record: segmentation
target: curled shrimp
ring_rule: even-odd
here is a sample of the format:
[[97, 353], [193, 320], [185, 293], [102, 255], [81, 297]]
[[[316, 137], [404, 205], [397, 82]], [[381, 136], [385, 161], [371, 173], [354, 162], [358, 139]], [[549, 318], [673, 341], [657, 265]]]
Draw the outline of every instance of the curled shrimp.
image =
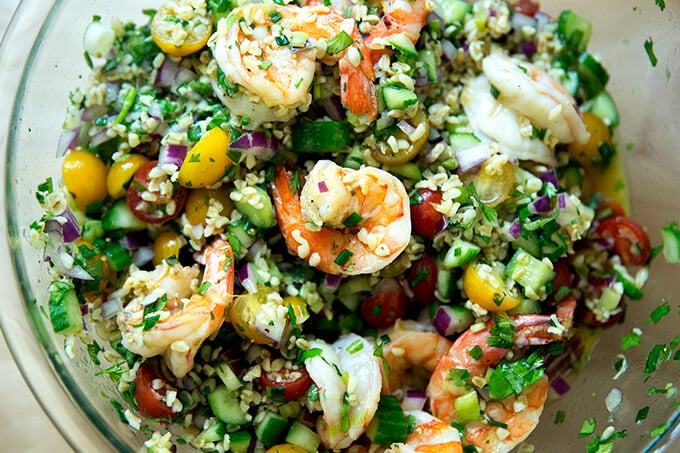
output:
[[279, 225], [289, 249], [310, 265], [328, 274], [356, 275], [376, 272], [391, 263], [407, 246], [411, 235], [411, 224], [408, 195], [402, 183], [388, 172], [372, 167], [355, 170], [341, 167], [328, 160], [322, 160], [317, 162], [309, 174], [299, 196], [295, 189], [300, 183], [298, 174], [293, 175], [282, 166], [277, 167], [272, 193]]
[[384, 394], [393, 394], [398, 391], [409, 388], [425, 388], [419, 382], [426, 382], [442, 357], [451, 349], [452, 342], [436, 332], [402, 327], [405, 323], [399, 321], [387, 334], [391, 340], [383, 345], [383, 356], [388, 367], [388, 372], [383, 373], [383, 385], [382, 390]]
[[422, 29], [426, 23], [427, 15], [432, 9], [432, 3], [427, 0], [384, 0], [380, 2], [383, 8], [383, 18], [370, 33], [367, 39], [368, 46], [375, 61], [384, 53], [387, 38], [398, 34], [402, 34], [414, 44], [418, 41]]
[[[197, 293], [193, 293], [192, 288], [199, 273], [198, 267], [169, 266], [165, 261], [151, 272], [139, 271], [131, 275], [123, 284], [123, 288], [130, 288], [132, 297], [118, 317], [118, 325], [122, 334], [122, 343], [127, 349], [144, 357], [163, 355], [166, 363], [175, 376], [182, 377], [193, 368], [195, 355], [203, 341], [219, 329], [225, 318], [225, 313], [231, 303], [233, 291], [233, 254], [229, 242], [219, 239], [207, 248], [204, 253], [206, 264], [200, 289]], [[147, 309], [154, 304], [154, 310]]]
[[384, 453], [457, 453], [462, 451], [459, 431], [428, 413], [423, 411], [406, 411], [404, 415], [408, 417], [414, 424], [413, 430], [408, 436], [405, 444], [395, 444]]
[[[236, 114], [249, 116], [256, 121], [287, 121], [301, 111], [306, 111], [311, 103], [310, 88], [314, 79], [317, 59], [329, 65], [338, 62], [341, 79], [341, 100], [353, 114], [365, 116], [370, 121], [377, 117], [377, 103], [373, 81], [375, 76], [370, 55], [353, 19], [348, 19], [326, 7], [320, 6], [307, 6], [303, 7], [256, 4], [249, 4], [233, 10], [228, 17], [219, 22], [217, 31], [211, 38], [209, 43], [216, 61], [228, 81], [246, 91], [246, 95], [232, 90], [227, 94], [218, 89], [222, 101]], [[346, 48], [330, 54], [327, 47], [328, 41], [344, 32], [353, 40]], [[254, 114], [264, 115], [257, 118]]]
[[[559, 143], [585, 143], [588, 139], [589, 135], [575, 101], [558, 82], [537, 66], [501, 54], [491, 54], [482, 61], [483, 74], [466, 85], [461, 97], [461, 102], [470, 121], [470, 125], [477, 135], [499, 143], [501, 150], [512, 158], [523, 160], [530, 160], [552, 166], [556, 165], [554, 150], [542, 140], [537, 138], [535, 132], [542, 129], [549, 130], [552, 137]], [[522, 117], [528, 119], [527, 125], [522, 123]], [[498, 94], [491, 94], [494, 88]]]
[[373, 355], [374, 348], [370, 342], [355, 334], [350, 334], [342, 337], [331, 345], [318, 340], [310, 340], [310, 351], [317, 351], [304, 361], [306, 369], [319, 390], [319, 399], [324, 415], [318, 419], [317, 429], [325, 446], [332, 449], [348, 448], [365, 431], [377, 410], [381, 385], [381, 373], [378, 358]]
[[[434, 371], [427, 389], [432, 414], [447, 423], [456, 420], [456, 399], [468, 393], [467, 383], [484, 385], [488, 368], [497, 365], [510, 350], [500, 347], [490, 346], [487, 341], [494, 323], [491, 319], [483, 330], [477, 331], [469, 329], [456, 339], [448, 354], [442, 357]], [[508, 452], [527, 437], [537, 425], [547, 397], [548, 379], [544, 374], [540, 379], [522, 390], [518, 395], [512, 395], [501, 400], [486, 400], [483, 411], [487, 418], [498, 423], [488, 423], [484, 421], [475, 421], [466, 424], [465, 441], [475, 446], [483, 452]], [[562, 328], [556, 328], [553, 316], [541, 315], [520, 315], [513, 318], [517, 334], [515, 342], [521, 345], [534, 344], [546, 344], [566, 338], [575, 306], [570, 300], [558, 308], [558, 315], [566, 316], [557, 318]], [[451, 374], [454, 369], [465, 370], [470, 374], [464, 386], [452, 381]], [[473, 357], [470, 352], [473, 348], [481, 350], [481, 356]]]

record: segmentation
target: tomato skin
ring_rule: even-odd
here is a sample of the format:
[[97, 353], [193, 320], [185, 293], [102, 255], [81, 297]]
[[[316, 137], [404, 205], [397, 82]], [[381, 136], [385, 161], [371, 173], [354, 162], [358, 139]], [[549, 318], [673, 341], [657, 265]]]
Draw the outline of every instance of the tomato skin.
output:
[[596, 210], [596, 218], [603, 220], [611, 218], [621, 217], [625, 217], [626, 215], [624, 208], [617, 202], [612, 200], [603, 200], [597, 205]]
[[[308, 372], [304, 368], [297, 370], [284, 368], [277, 372], [264, 372], [260, 379], [261, 386], [267, 389], [283, 389], [282, 395], [276, 391], [275, 396], [282, 396], [287, 401], [295, 401], [305, 395], [312, 383], [312, 380]], [[270, 393], [273, 397], [275, 393]]]
[[403, 290], [396, 290], [375, 294], [363, 300], [360, 306], [360, 312], [365, 321], [374, 327], [381, 329], [391, 327], [395, 322], [406, 314], [407, 308], [407, 297]]
[[410, 208], [413, 228], [416, 233], [424, 237], [432, 239], [440, 230], [440, 225], [445, 219], [442, 213], [438, 212], [433, 206], [442, 202], [442, 196], [441, 192], [428, 189], [418, 189], [419, 203], [412, 204]]
[[643, 265], [648, 261], [651, 254], [651, 246], [649, 238], [644, 228], [634, 221], [625, 217], [610, 217], [601, 222], [596, 229], [597, 236], [608, 241], [613, 242], [613, 250], [621, 257], [621, 262], [625, 265]]
[[[435, 299], [435, 294], [437, 278], [437, 266], [435, 260], [426, 253], [422, 257], [413, 263], [407, 272], [407, 279], [416, 300], [424, 304], [428, 304]], [[413, 283], [415, 280], [417, 283]]]
[[166, 388], [155, 390], [152, 385], [153, 381], [159, 377], [155, 369], [150, 365], [146, 364], [142, 364], [136, 373], [135, 380], [134, 396], [139, 405], [138, 410], [144, 415], [151, 418], [166, 419], [173, 417], [178, 414], [165, 404], [160, 398], [166, 394]]
[[570, 269], [567, 260], [559, 260], [553, 264], [553, 271], [555, 272], [555, 276], [552, 283], [553, 285], [553, 289], [552, 294], [556, 293], [561, 287], [566, 286], [572, 288], [573, 286], [574, 276]]
[[538, 12], [540, 7], [538, 3], [532, 0], [520, 0], [511, 5], [514, 9], [514, 11], [528, 16], [532, 17]]
[[[188, 195], [187, 190], [181, 186], [176, 188], [170, 200], [165, 197], [159, 197], [158, 202], [154, 204], [144, 201], [142, 197], [143, 189], [148, 187], [150, 171], [157, 166], [158, 161], [150, 161], [140, 166], [136, 172], [132, 182], [127, 190], [126, 198], [126, 202], [133, 215], [146, 223], [157, 224], [164, 223], [178, 216], [182, 211]], [[164, 213], [163, 207], [172, 200], [175, 204], [175, 211], [171, 214]]]

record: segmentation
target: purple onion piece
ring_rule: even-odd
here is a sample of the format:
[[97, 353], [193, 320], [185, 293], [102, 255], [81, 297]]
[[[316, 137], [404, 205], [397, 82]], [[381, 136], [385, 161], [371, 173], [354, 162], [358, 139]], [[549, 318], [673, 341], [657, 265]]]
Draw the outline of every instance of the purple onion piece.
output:
[[557, 176], [554, 170], [549, 170], [545, 172], [544, 172], [539, 175], [539, 178], [544, 182], [552, 184], [555, 188], [559, 187], [559, 183], [557, 177]]
[[139, 231], [129, 231], [131, 232], [126, 232], [120, 242], [121, 247], [127, 250], [136, 250], [144, 246], [148, 243], [148, 239], [146, 233]]
[[562, 396], [568, 392], [571, 388], [565, 379], [560, 375], [558, 375], [552, 380], [550, 384], [553, 389], [560, 396]]
[[472, 324], [473, 320], [472, 314], [464, 310], [457, 311], [450, 306], [443, 305], [438, 308], [432, 321], [433, 325], [442, 336], [449, 336], [465, 330]]
[[68, 151], [77, 147], [78, 143], [77, 143], [80, 133], [82, 126], [75, 127], [77, 128], [62, 131], [57, 147], [57, 157], [63, 157]]
[[172, 165], [179, 169], [182, 165], [186, 156], [188, 150], [187, 146], [183, 145], [174, 144], [162, 145], [159, 151], [158, 165], [161, 166], [168, 165]]
[[410, 121], [405, 120], [401, 120], [397, 123], [397, 127], [406, 135], [409, 136], [413, 134], [415, 132], [416, 128]]
[[257, 284], [256, 280], [255, 271], [251, 263], [247, 262], [240, 267], [238, 271], [238, 277], [241, 285], [245, 289], [250, 293], [253, 294], [257, 292]]
[[461, 173], [475, 173], [479, 168], [491, 155], [491, 151], [488, 145], [483, 143], [479, 143], [474, 145], [460, 148], [455, 151], [455, 155], [459, 165], [459, 169]]
[[107, 110], [106, 106], [98, 104], [99, 105], [95, 105], [88, 107], [84, 108], [81, 114], [81, 119], [84, 121], [91, 121], [103, 116], [107, 114]]
[[69, 243], [75, 241], [81, 237], [80, 228], [77, 220], [75, 216], [71, 210], [68, 208], [59, 215], [67, 220], [61, 225], [62, 229], [63, 239], [65, 243]]
[[534, 18], [536, 21], [536, 26], [537, 30], [541, 30], [548, 24], [552, 22], [551, 16], [544, 12], [540, 11], [539, 11], [535, 13]]
[[329, 190], [325, 182], [326, 181], [321, 181], [317, 183], [319, 192], [321, 193], [325, 193]]
[[518, 12], [514, 12], [511, 17], [510, 20], [513, 30], [517, 31], [521, 31], [522, 28], [526, 26], [536, 28], [537, 21], [532, 17]]
[[393, 278], [384, 278], [376, 284], [372, 291], [372, 294], [378, 294], [397, 291], [401, 290], [402, 288], [398, 281]]
[[535, 42], [533, 41], [527, 41], [522, 44], [520, 48], [522, 53], [527, 56], [531, 56], [535, 54], [537, 51], [537, 47]]
[[113, 137], [109, 136], [106, 128], [102, 127], [94, 133], [91, 137], [89, 142], [89, 146], [93, 147], [98, 146], [109, 141], [113, 139]]
[[407, 411], [414, 410], [423, 410], [427, 397], [425, 392], [408, 389], [403, 400], [401, 404], [403, 410]]
[[324, 107], [330, 118], [334, 121], [344, 121], [346, 118], [346, 113], [339, 96], [334, 95], [329, 97], [323, 98], [320, 100], [320, 104]]
[[326, 274], [324, 280], [324, 287], [332, 291], [336, 291], [339, 286], [341, 282], [342, 278], [340, 275], [338, 275]]
[[446, 336], [452, 333], [447, 333], [450, 329], [452, 319], [448, 310], [445, 309], [449, 307], [440, 306], [437, 310], [432, 322], [434, 326], [440, 334]]
[[565, 193], [561, 193], [559, 194], [558, 195], [558, 208], [561, 209], [565, 209], [567, 206], [567, 199], [568, 195]]
[[173, 86], [175, 75], [178, 71], [178, 67], [177, 63], [170, 58], [166, 57], [157, 72], [155, 84], [160, 87], [169, 88]]
[[112, 299], [108, 299], [101, 304], [101, 310], [103, 319], [109, 319], [115, 316], [118, 312], [122, 311], [123, 305], [122, 307], [122, 302], [120, 298], [114, 298]]
[[511, 236], [515, 239], [517, 239], [520, 237], [522, 229], [521, 226], [519, 219], [515, 219], [509, 228], [509, 232]]
[[152, 246], [145, 246], [137, 249], [132, 257], [132, 261], [135, 266], [140, 267], [144, 266], [148, 263], [153, 259], [154, 253]]
[[265, 133], [261, 131], [257, 131], [253, 132], [246, 132], [230, 144], [230, 148], [252, 155], [263, 160], [269, 160], [278, 152], [279, 140], [272, 136], [269, 136]]
[[60, 272], [64, 275], [74, 279], [86, 280], [90, 281], [94, 279], [87, 271], [77, 264], [70, 269], [63, 270]]
[[442, 232], [447, 228], [449, 224], [447, 219], [446, 216], [442, 214], [437, 225], [436, 235]]
[[429, 86], [429, 80], [426, 74], [418, 74], [414, 76], [415, 87], [422, 88]]
[[450, 41], [446, 39], [441, 40], [442, 54], [442, 59], [447, 62], [453, 61], [456, 57], [458, 50], [454, 44]]
[[547, 195], [543, 195], [529, 204], [528, 208], [530, 213], [534, 214], [539, 213], [544, 213], [550, 211], [551, 207], [550, 199]]

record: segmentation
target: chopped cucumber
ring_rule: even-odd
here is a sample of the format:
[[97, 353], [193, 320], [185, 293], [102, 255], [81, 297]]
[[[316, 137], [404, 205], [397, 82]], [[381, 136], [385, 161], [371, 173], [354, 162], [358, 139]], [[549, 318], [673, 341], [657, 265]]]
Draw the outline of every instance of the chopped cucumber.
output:
[[437, 66], [435, 54], [431, 49], [426, 49], [419, 52], [416, 61], [420, 62], [423, 66], [427, 75], [428, 81], [435, 83], [438, 81]]
[[[238, 242], [238, 248], [242, 251], [247, 250], [257, 239], [257, 231], [248, 220], [242, 220], [227, 226], [227, 236], [231, 244], [235, 238]], [[231, 247], [235, 248], [233, 243]]]
[[460, 239], [456, 239], [453, 243], [451, 247], [447, 252], [442, 262], [442, 266], [448, 269], [462, 266], [473, 260], [481, 251], [480, 247], [467, 241]]
[[226, 429], [224, 423], [218, 421], [202, 431], [202, 432], [196, 437], [204, 442], [215, 442], [222, 441], [226, 433]]
[[602, 289], [602, 293], [599, 300], [598, 305], [606, 311], [613, 311], [618, 307], [621, 300], [623, 294], [615, 288], [617, 286], [613, 284], [613, 287], [606, 287]]
[[361, 149], [357, 148], [352, 148], [347, 155], [343, 164], [344, 167], [350, 168], [358, 170], [364, 162], [363, 153]]
[[475, 145], [482, 141], [473, 134], [467, 133], [454, 132], [449, 135], [449, 144], [454, 151], [462, 148]]
[[445, 25], [456, 25], [461, 27], [466, 15], [472, 11], [472, 5], [463, 0], [434, 0], [435, 8], [436, 13], [440, 15], [444, 21]]
[[320, 442], [320, 437], [313, 430], [299, 422], [294, 421], [287, 434], [285, 440], [288, 443], [301, 447], [310, 453], [315, 453], [318, 449]]
[[628, 297], [633, 300], [639, 300], [643, 298], [644, 294], [643, 292], [628, 275], [625, 275], [619, 271], [615, 270], [616, 277], [616, 281], [621, 282], [623, 287], [624, 294]]
[[82, 240], [92, 243], [96, 240], [102, 238], [104, 235], [104, 230], [102, 226], [102, 221], [98, 220], [86, 218], [82, 228]]
[[505, 275], [509, 277], [525, 288], [532, 290], [535, 294], [546, 284], [554, 278], [555, 274], [547, 264], [520, 248], [515, 253], [508, 263], [505, 269]]
[[471, 311], [464, 307], [457, 305], [442, 305], [438, 307], [433, 319], [433, 324], [442, 335], [449, 336], [466, 330], [474, 321], [474, 317]]
[[436, 295], [441, 301], [446, 302], [450, 301], [455, 289], [455, 280], [453, 271], [445, 269], [442, 265], [438, 265], [436, 288]]
[[515, 250], [522, 249], [530, 254], [535, 257], [542, 257], [542, 249], [541, 244], [539, 238], [535, 232], [531, 231], [524, 231], [520, 236], [512, 242], [512, 245]]
[[289, 426], [289, 421], [283, 417], [273, 412], [266, 412], [260, 424], [255, 429], [255, 435], [265, 447], [270, 447], [281, 442], [287, 431]]
[[215, 390], [207, 395], [208, 404], [216, 417], [221, 421], [227, 424], [234, 425], [242, 425], [248, 422], [248, 420], [241, 408], [235, 392], [229, 390], [223, 385], [218, 385]]
[[297, 401], [290, 401], [286, 403], [279, 406], [279, 412], [283, 417], [291, 419], [296, 417], [300, 414], [302, 409], [300, 403]]
[[146, 223], [133, 215], [129, 208], [125, 199], [124, 198], [115, 202], [104, 214], [101, 221], [101, 227], [106, 231], [120, 229], [131, 231], [136, 231], [146, 229]]
[[419, 181], [422, 179], [422, 174], [420, 168], [415, 164], [408, 162], [403, 164], [386, 166], [385, 169], [390, 172], [399, 176], [409, 179]]
[[234, 453], [246, 453], [250, 450], [250, 446], [252, 441], [252, 437], [249, 432], [243, 431], [238, 431], [229, 434], [230, 442], [230, 451]]
[[[235, 208], [248, 220], [255, 226], [259, 228], [271, 228], [274, 224], [274, 219], [272, 202], [270, 197], [266, 190], [258, 186], [248, 186], [255, 190], [256, 194], [240, 197], [232, 198]], [[231, 192], [239, 192], [238, 188]]]
[[577, 68], [581, 84], [586, 90], [588, 92], [594, 95], [598, 94], [603, 90], [609, 79], [609, 75], [605, 68], [591, 55], [585, 52], [580, 55]]
[[80, 306], [74, 286], [71, 283], [63, 281], [53, 281], [49, 286], [48, 290], [50, 295], [48, 305], [50, 316], [50, 320], [55, 333], [66, 335], [76, 334], [82, 331], [83, 325]]
[[396, 442], [405, 442], [408, 434], [408, 426], [402, 409], [398, 399], [392, 395], [381, 395], [376, 413], [373, 418], [366, 431], [366, 435], [370, 439], [372, 443], [379, 445], [390, 445]]
[[292, 151], [297, 152], [305, 153], [312, 152], [332, 152], [343, 151], [347, 148], [351, 136], [349, 123], [345, 121], [311, 121], [303, 119], [293, 125], [291, 133], [292, 145]]
[[414, 91], [408, 89], [403, 87], [390, 85], [382, 87], [382, 96], [387, 108], [391, 110], [403, 110], [409, 106], [418, 102], [418, 98]]
[[231, 391], [237, 390], [243, 386], [243, 384], [233, 370], [229, 362], [225, 361], [221, 361], [214, 365], [215, 372], [220, 378], [228, 390]]
[[680, 232], [676, 223], [668, 223], [665, 227], [661, 228], [661, 232], [663, 244], [663, 253], [665, 260], [669, 263], [676, 263], [680, 262]]
[[454, 403], [456, 414], [456, 420], [458, 423], [465, 424], [480, 420], [481, 417], [478, 396], [476, 391], [473, 389], [463, 395], [457, 398]]
[[578, 72], [576, 71], [566, 71], [564, 75], [561, 79], [561, 83], [566, 92], [568, 92], [572, 97], [576, 95], [580, 84]]
[[589, 101], [588, 101], [587, 105], [591, 112], [599, 116], [609, 127], [615, 127], [619, 125], [620, 119], [618, 110], [614, 101], [610, 94], [605, 89], [596, 96]]
[[403, 54], [409, 56], [417, 56], [418, 52], [415, 47], [415, 46], [407, 36], [403, 33], [399, 33], [388, 37], [386, 40], [389, 45]]
[[514, 315], [535, 314], [539, 314], [541, 311], [541, 307], [539, 302], [535, 300], [531, 299], [523, 299], [520, 304], [508, 311], [509, 314]]
[[338, 299], [351, 311], [355, 311], [361, 302], [366, 297], [361, 293], [370, 292], [372, 288], [369, 277], [354, 277], [342, 283], [338, 288]]
[[586, 19], [569, 10], [564, 10], [560, 15], [558, 21], [557, 34], [562, 37], [567, 45], [575, 51], [579, 53], [585, 51], [591, 36], [592, 30], [592, 24]]

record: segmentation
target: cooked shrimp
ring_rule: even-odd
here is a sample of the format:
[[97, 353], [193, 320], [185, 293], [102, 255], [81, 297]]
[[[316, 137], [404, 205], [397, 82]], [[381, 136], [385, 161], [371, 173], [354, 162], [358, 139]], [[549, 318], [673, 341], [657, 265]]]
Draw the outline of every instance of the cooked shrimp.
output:
[[378, 358], [373, 355], [373, 345], [363, 338], [355, 334], [350, 334], [342, 337], [332, 345], [316, 340], [310, 340], [311, 349], [318, 349], [319, 353], [307, 358], [304, 363], [309, 374], [319, 391], [319, 399], [324, 415], [318, 419], [317, 429], [325, 446], [332, 449], [346, 448], [366, 430], [377, 409], [380, 396], [381, 374]]
[[455, 453], [462, 452], [462, 448], [460, 440], [460, 435], [457, 429], [426, 412], [422, 411], [408, 411], [404, 414], [415, 423], [414, 429], [408, 436], [405, 444], [395, 444], [384, 453]]
[[[293, 176], [282, 166], [278, 166], [272, 191], [278, 222], [289, 249], [310, 265], [326, 273], [352, 275], [376, 272], [390, 263], [407, 247], [411, 233], [411, 225], [408, 195], [403, 185], [397, 178], [385, 171], [371, 167], [354, 170], [340, 167], [327, 159], [317, 162], [307, 178], [300, 196], [294, 190], [300, 181], [297, 173]], [[348, 219], [359, 222], [350, 227], [344, 226]]]
[[[392, 394], [397, 391], [409, 388], [424, 388], [419, 382], [428, 380], [440, 359], [451, 349], [452, 342], [435, 332], [401, 327], [402, 323], [398, 321], [394, 328], [387, 332], [390, 341], [383, 346], [383, 357], [387, 364], [389, 372], [383, 373], [383, 382], [382, 393], [387, 394]], [[419, 370], [425, 371], [421, 377]]]
[[[353, 21], [326, 7], [320, 6], [308, 6], [304, 7], [257, 4], [250, 4], [233, 10], [229, 16], [219, 22], [217, 31], [209, 41], [215, 59], [229, 82], [236, 84], [249, 92], [252, 105], [264, 104], [275, 112], [266, 118], [272, 121], [287, 121], [300, 111], [306, 111], [311, 102], [310, 88], [314, 79], [317, 59], [330, 65], [338, 62], [341, 78], [341, 99], [351, 112], [373, 120], [377, 115], [377, 103], [373, 81], [375, 76], [370, 55]], [[327, 52], [328, 41], [345, 32], [353, 41], [345, 48], [332, 55]], [[237, 97], [226, 96], [221, 97], [235, 114], [250, 114], [240, 110], [252, 108]], [[292, 46], [299, 41], [300, 47]]]
[[[124, 281], [123, 287], [130, 287], [133, 297], [118, 316], [118, 324], [122, 334], [122, 343], [127, 349], [144, 357], [163, 355], [166, 363], [175, 376], [182, 377], [194, 366], [194, 358], [203, 341], [219, 329], [225, 318], [225, 313], [231, 302], [233, 291], [233, 254], [229, 243], [224, 240], [217, 240], [204, 251], [206, 264], [199, 293], [192, 294], [191, 285], [200, 273], [197, 267], [170, 266], [165, 262], [149, 272], [139, 271]], [[154, 303], [159, 307], [150, 313], [147, 308]]]
[[383, 18], [370, 33], [367, 39], [368, 45], [374, 58], [381, 56], [386, 44], [385, 38], [399, 34], [404, 34], [414, 45], [418, 40], [422, 29], [426, 23], [427, 14], [432, 10], [433, 6], [431, 2], [427, 0], [384, 0], [380, 2], [383, 8]]
[[[469, 329], [456, 339], [448, 354], [442, 357], [434, 371], [427, 389], [432, 414], [447, 423], [456, 420], [455, 400], [469, 392], [465, 385], [455, 385], [450, 378], [453, 369], [467, 370], [469, 377], [468, 382], [483, 381], [488, 368], [498, 364], [507, 353], [508, 349], [488, 345], [487, 340], [490, 336], [494, 322], [489, 320], [485, 329], [476, 332]], [[512, 395], [500, 401], [491, 400], [485, 402], [484, 413], [492, 420], [506, 425], [506, 427], [495, 426], [484, 421], [467, 423], [465, 441], [474, 445], [482, 451], [499, 453], [509, 451], [526, 438], [537, 425], [547, 396], [548, 378], [544, 376], [539, 380], [528, 386], [517, 395]], [[531, 344], [544, 344], [566, 338], [568, 331], [555, 327], [553, 317], [544, 315], [522, 315], [512, 318], [518, 331], [517, 338], [525, 338], [529, 335], [537, 335], [537, 340]], [[477, 346], [483, 354], [478, 358], [473, 358], [469, 351]], [[563, 315], [573, 316], [568, 307], [559, 312]], [[529, 334], [521, 332], [524, 328], [529, 328]], [[567, 323], [566, 318], [560, 321]]]

